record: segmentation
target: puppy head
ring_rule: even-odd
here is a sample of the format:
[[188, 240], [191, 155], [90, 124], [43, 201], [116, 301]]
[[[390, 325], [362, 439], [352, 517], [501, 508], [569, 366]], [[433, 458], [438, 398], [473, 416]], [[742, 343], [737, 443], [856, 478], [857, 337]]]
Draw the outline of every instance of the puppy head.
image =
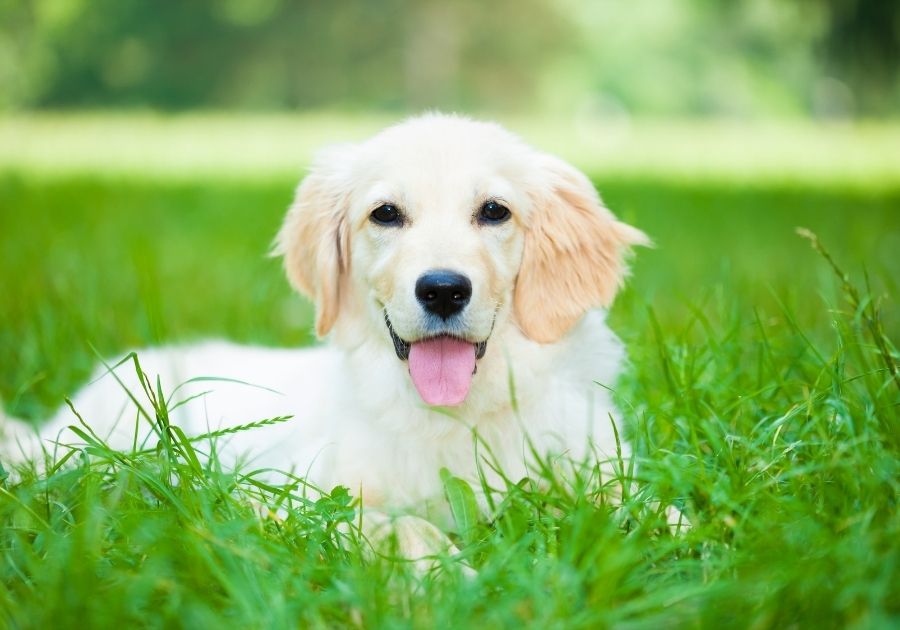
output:
[[276, 242], [292, 284], [317, 304], [316, 331], [321, 336], [340, 326], [363, 330], [407, 363], [413, 383], [426, 404], [461, 405], [470, 389], [478, 361], [486, 354], [493, 333], [514, 326], [534, 342], [553, 343], [562, 338], [589, 308], [609, 305], [626, 273], [625, 256], [631, 245], [648, 243], [643, 233], [618, 221], [604, 208], [588, 178], [561, 160], [535, 151], [498, 126], [450, 116], [433, 115], [415, 118], [384, 131], [364, 143], [323, 153], [301, 185]]

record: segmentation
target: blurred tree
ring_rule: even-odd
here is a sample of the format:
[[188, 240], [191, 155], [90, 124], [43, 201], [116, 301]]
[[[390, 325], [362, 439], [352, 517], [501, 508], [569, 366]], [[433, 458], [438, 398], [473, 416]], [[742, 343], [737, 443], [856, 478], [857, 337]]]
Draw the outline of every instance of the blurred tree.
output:
[[900, 101], [900, 3], [896, 0], [801, 0], [808, 2], [817, 2], [827, 13], [827, 32], [821, 45], [825, 58], [825, 70], [847, 85], [857, 101], [856, 105], [864, 112], [883, 113], [896, 112]]
[[401, 110], [429, 108], [614, 113], [763, 115], [849, 112], [856, 106], [862, 114], [898, 112], [898, 3], [875, 0], [740, 0], [724, 3], [708, 0], [531, 0], [338, 0], [0, 0], [0, 106], [45, 108], [146, 106], [164, 109], [204, 107], [265, 109], [326, 107]]
[[489, 102], [515, 101], [528, 96], [542, 65], [562, 40], [558, 32], [561, 22], [542, 0], [501, 0], [485, 5], [474, 0], [452, 3], [399, 0], [363, 0], [287, 2], [280, 0], [211, 0], [184, 2], [176, 0], [29, 0], [24, 3], [7, 0], [0, 10], [3, 25], [0, 50], [15, 69], [0, 73], [4, 85], [24, 84], [7, 93], [6, 103], [48, 107], [140, 104], [172, 108], [204, 106], [277, 107], [363, 106], [389, 108], [437, 106], [468, 107], [486, 90]]

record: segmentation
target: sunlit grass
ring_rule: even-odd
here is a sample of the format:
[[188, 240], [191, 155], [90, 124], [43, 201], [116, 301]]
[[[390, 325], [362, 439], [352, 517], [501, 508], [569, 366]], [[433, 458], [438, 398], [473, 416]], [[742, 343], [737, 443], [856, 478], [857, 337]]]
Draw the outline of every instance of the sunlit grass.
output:
[[[538, 146], [560, 155], [600, 178], [645, 177], [675, 182], [771, 185], [802, 185], [829, 188], [850, 186], [867, 189], [893, 187], [900, 181], [900, 123], [885, 122], [731, 121], [674, 121], [619, 118], [605, 119], [499, 118], [501, 122]], [[54, 177], [88, 174], [169, 181], [224, 177], [241, 180], [269, 180], [302, 175], [315, 149], [333, 142], [362, 140], [387, 124], [398, 121], [396, 116], [376, 115], [297, 114], [235, 115], [217, 113], [170, 115], [139, 113], [25, 114], [0, 117], [0, 170], [16, 170], [30, 176]]]
[[[98, 442], [47, 476], [26, 468], [0, 483], [0, 624], [11, 627], [580, 627], [893, 627], [900, 618], [900, 470], [898, 356], [897, 280], [900, 271], [900, 186], [890, 126], [785, 132], [780, 149], [748, 130], [690, 135], [691, 125], [646, 136], [620, 155], [571, 145], [553, 125], [527, 128], [523, 132], [582, 164], [595, 164], [595, 180], [610, 208], [651, 235], [658, 246], [637, 253], [632, 280], [611, 311], [611, 325], [627, 342], [631, 364], [616, 388], [622, 427], [636, 446], [637, 476], [624, 510], [612, 509], [602, 480], [587, 474], [566, 482], [549, 466], [530, 481], [512, 479], [496, 494], [494, 511], [454, 535], [475, 576], [447, 557], [439, 574], [417, 577], [408, 564], [370, 553], [356, 532], [353, 497], [340, 488], [312, 501], [295, 486], [269, 486], [253, 475], [192, 459], [192, 443], [173, 433], [150, 453], [113, 453]], [[311, 308], [288, 289], [278, 263], [265, 255], [311, 150], [328, 140], [362, 137], [383, 122], [327, 118], [189, 116], [161, 119], [131, 115], [6, 120], [0, 135], [0, 399], [17, 415], [39, 421], [76, 389], [95, 360], [91, 344], [107, 355], [150, 344], [215, 336], [268, 345], [298, 346], [310, 343]], [[669, 502], [683, 508], [694, 527], [675, 537], [664, 526], [659, 510]], [[847, 274], [839, 276], [796, 232], [797, 225], [815, 231]], [[260, 504], [277, 508], [280, 519], [260, 516]]]
[[[95, 360], [88, 341], [106, 354], [168, 341], [220, 336], [266, 345], [294, 345], [310, 343], [310, 306], [289, 290], [278, 261], [265, 255], [291, 198], [295, 177], [274, 182], [140, 183], [85, 178], [52, 180], [0, 176], [0, 275], [8, 297], [0, 302], [0, 396], [17, 415], [38, 418], [52, 410], [86, 376]], [[788, 304], [802, 325], [828, 333], [828, 321], [814, 304], [822, 290], [829, 291], [828, 275], [800, 245], [793, 228], [804, 225], [822, 235], [854, 271], [871, 270], [875, 295], [896, 294], [900, 267], [900, 212], [900, 193], [832, 192], [673, 185], [642, 179], [600, 182], [599, 186], [610, 208], [651, 235], [656, 247], [636, 252], [633, 278], [611, 315], [620, 333], [647, 334], [632, 321], [641, 301], [652, 304], [667, 327], [694, 317], [692, 310], [725, 301], [744, 310]], [[895, 310], [886, 312], [886, 324], [892, 333], [900, 329]]]
[[[356, 530], [356, 504], [344, 488], [311, 495], [301, 484], [270, 485], [248, 471], [226, 471], [194, 452], [205, 445], [166, 427], [165, 402], [144, 399], [160, 447], [136, 453], [112, 451], [75, 419], [91, 457], [74, 452], [67, 465], [45, 475], [25, 466], [0, 485], [0, 584], [0, 614], [8, 626], [172, 626], [473, 627], [519, 625], [593, 628], [606, 625], [745, 627], [890, 627], [898, 614], [900, 551], [898, 417], [900, 382], [892, 373], [899, 356], [889, 340], [867, 324], [879, 319], [878, 306], [854, 288], [832, 305], [832, 338], [820, 343], [764, 312], [753, 318], [726, 302], [696, 313], [684, 327], [662, 331], [647, 306], [634, 313], [633, 325], [651, 337], [631, 345], [636, 367], [617, 391], [624, 411], [621, 423], [637, 446], [637, 472], [621, 510], [611, 499], [610, 484], [621, 488], [622, 480], [595, 477], [587, 471], [563, 478], [552, 460], [535, 469], [532, 480], [508, 479], [495, 490], [491, 514], [456, 531], [461, 558], [440, 558], [433, 573], [423, 574], [391, 554], [376, 553]], [[660, 507], [670, 503], [683, 508], [693, 527], [675, 535], [667, 527]], [[259, 515], [259, 506], [269, 506], [277, 517]]]

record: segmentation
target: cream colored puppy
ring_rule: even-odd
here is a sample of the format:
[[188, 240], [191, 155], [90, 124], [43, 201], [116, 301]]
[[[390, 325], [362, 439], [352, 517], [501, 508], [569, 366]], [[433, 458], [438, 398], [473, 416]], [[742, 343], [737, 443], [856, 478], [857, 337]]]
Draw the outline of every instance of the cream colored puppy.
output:
[[[474, 429], [512, 479], [527, 475], [529, 438], [540, 454], [565, 454], [575, 459], [614, 457], [616, 446], [610, 416], [616, 413], [605, 386], [614, 384], [623, 356], [623, 347], [604, 322], [605, 312], [626, 274], [624, 259], [631, 246], [648, 243], [643, 233], [616, 220], [603, 205], [588, 178], [562, 160], [537, 151], [497, 125], [454, 116], [425, 115], [391, 127], [367, 141], [322, 151], [299, 188], [275, 244], [293, 286], [316, 303], [316, 333], [328, 343], [313, 349], [278, 350], [216, 342], [139, 351], [143, 369], [170, 389], [193, 376], [217, 376], [253, 383], [267, 390], [229, 382], [189, 382], [170, 397], [169, 405], [200, 394], [171, 415], [188, 435], [269, 417], [293, 415], [290, 422], [237, 434], [218, 445], [224, 459], [249, 458], [251, 468], [295, 471], [326, 490], [340, 483], [360, 494], [366, 507], [418, 509], [443, 495], [439, 471], [443, 467], [472, 482], [477, 478]], [[132, 448], [135, 429], [135, 410], [117, 380], [100, 372], [97, 381], [79, 392], [73, 403], [87, 422], [119, 448]], [[78, 441], [64, 430], [75, 418], [66, 410], [40, 431], [44, 440]], [[140, 391], [131, 363], [115, 370], [131, 391]], [[17, 439], [27, 450], [35, 447], [20, 432]]]

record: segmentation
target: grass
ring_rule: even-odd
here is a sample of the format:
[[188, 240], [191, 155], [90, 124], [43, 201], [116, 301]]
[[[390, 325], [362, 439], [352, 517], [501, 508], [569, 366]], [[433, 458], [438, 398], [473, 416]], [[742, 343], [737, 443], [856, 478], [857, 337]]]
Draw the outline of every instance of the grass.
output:
[[[618, 178], [651, 178], [670, 182], [721, 183], [733, 185], [758, 184], [877, 190], [893, 189], [900, 178], [900, 123], [893, 121], [815, 123], [799, 121], [664, 121], [621, 118], [598, 120], [578, 115], [574, 118], [500, 118], [504, 124], [541, 148], [558, 154], [590, 172]], [[199, 178], [265, 182], [296, 178], [314, 151], [326, 144], [363, 139], [397, 119], [377, 115], [351, 117], [329, 113], [238, 115], [207, 112], [174, 116], [147, 112], [99, 112], [73, 116], [69, 114], [21, 114], [0, 118], [0, 169], [54, 177], [80, 175], [190, 182]]]
[[[193, 443], [171, 431], [158, 451], [134, 455], [110, 452], [99, 443], [47, 476], [24, 471], [0, 485], [0, 619], [9, 627], [175, 626], [558, 627], [896, 627], [900, 622], [900, 385], [890, 370], [898, 364], [897, 280], [900, 271], [900, 179], [891, 175], [896, 165], [878, 142], [868, 148], [880, 178], [829, 179], [847, 155], [774, 177], [758, 154], [680, 179], [646, 169], [592, 171], [610, 208], [652, 235], [658, 247], [638, 253], [631, 285], [612, 310], [612, 327], [627, 341], [632, 365], [617, 387], [625, 430], [636, 445], [639, 474], [623, 512], [605, 503], [604, 482], [585, 474], [564, 482], [550, 461], [541, 484], [513, 479], [497, 495], [492, 519], [461, 522], [459, 544], [479, 573], [469, 578], [450, 560], [439, 575], [418, 579], [405, 562], [371, 555], [349, 526], [355, 519], [353, 496], [338, 488], [313, 501], [298, 487], [268, 487], [247, 473], [221, 470], [193, 459]], [[216, 336], [272, 345], [310, 344], [310, 307], [289, 292], [277, 262], [263, 256], [296, 182], [278, 167], [259, 168], [264, 177], [217, 177], [202, 168], [170, 178], [161, 160], [135, 170], [61, 168], [8, 158], [0, 179], [0, 358], [0, 398], [14, 415], [40, 420], [80, 384], [94, 361], [90, 343], [106, 355], [158, 342]], [[682, 506], [695, 526], [676, 537], [664, 528], [654, 498]], [[841, 269], [840, 274], [796, 232], [797, 225], [815, 231]], [[260, 517], [257, 505], [280, 505], [285, 520]], [[196, 137], [168, 129], [173, 144]], [[30, 152], [53, 153], [47, 142]]]

